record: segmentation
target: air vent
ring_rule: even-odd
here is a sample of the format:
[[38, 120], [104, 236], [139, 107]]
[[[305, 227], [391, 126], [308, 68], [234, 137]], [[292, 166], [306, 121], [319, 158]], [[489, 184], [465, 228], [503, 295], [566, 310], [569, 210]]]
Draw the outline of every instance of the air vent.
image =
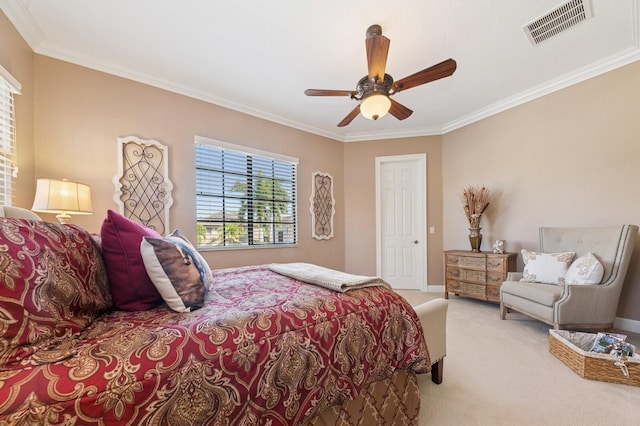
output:
[[524, 26], [523, 29], [532, 44], [537, 45], [551, 38], [592, 17], [591, 9], [589, 4], [589, 0], [571, 0]]

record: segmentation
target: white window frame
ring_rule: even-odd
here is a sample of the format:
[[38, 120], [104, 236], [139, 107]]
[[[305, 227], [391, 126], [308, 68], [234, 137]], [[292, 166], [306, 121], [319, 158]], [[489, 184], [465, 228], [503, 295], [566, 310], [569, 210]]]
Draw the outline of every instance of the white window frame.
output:
[[0, 205], [11, 206], [13, 199], [13, 194], [12, 189], [14, 180], [17, 176], [18, 171], [17, 160], [17, 145], [16, 140], [15, 117], [14, 95], [21, 93], [21, 85], [4, 67], [0, 66]]
[[[252, 158], [261, 161], [273, 161], [286, 164], [292, 168], [291, 179], [286, 182], [291, 188], [290, 199], [286, 202], [291, 205], [291, 217], [286, 221], [282, 221], [282, 229], [287, 228], [287, 232], [290, 236], [283, 241], [278, 241], [278, 236], [285, 232], [277, 229], [278, 222], [271, 222], [273, 238], [268, 239], [268, 241], [260, 241], [258, 236], [251, 232], [263, 223], [258, 220], [252, 221], [253, 214], [247, 214], [243, 221], [238, 218], [227, 220], [225, 211], [222, 218], [206, 218], [203, 212], [212, 208], [206, 206], [206, 200], [220, 199], [219, 195], [206, 194], [199, 190], [202, 184], [199, 180], [199, 173], [207, 173], [206, 168], [202, 168], [196, 164], [195, 168], [196, 176], [196, 223], [198, 227], [198, 241], [197, 245], [199, 250], [216, 250], [293, 247], [297, 245], [298, 239], [297, 190], [297, 167], [299, 163], [298, 158], [229, 143], [200, 136], [195, 136], [195, 144], [235, 154], [246, 155], [248, 159]], [[245, 227], [246, 241], [238, 242], [227, 242], [226, 237], [222, 242], [215, 245], [208, 243], [201, 243], [200, 229], [206, 226], [205, 238], [210, 238], [209, 232], [224, 225], [226, 233], [226, 223], [238, 223]], [[218, 178], [223, 181], [226, 176], [236, 174], [231, 171], [222, 171]], [[223, 206], [228, 200], [239, 198], [225, 193], [222, 197]]]

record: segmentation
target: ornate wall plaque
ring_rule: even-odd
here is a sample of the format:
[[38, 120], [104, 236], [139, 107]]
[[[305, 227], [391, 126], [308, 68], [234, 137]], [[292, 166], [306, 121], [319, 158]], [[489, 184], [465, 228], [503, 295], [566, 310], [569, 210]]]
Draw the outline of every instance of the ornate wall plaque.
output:
[[169, 211], [173, 201], [171, 192], [174, 187], [168, 176], [168, 147], [154, 140], [143, 140], [133, 136], [118, 138], [118, 173], [113, 179], [116, 190], [113, 197], [120, 209], [121, 214], [149, 228], [153, 229], [163, 236], [170, 232], [169, 222]]
[[321, 240], [325, 239], [329, 239], [333, 237], [333, 220], [335, 212], [335, 201], [333, 193], [333, 179], [330, 174], [317, 171], [312, 173], [312, 189], [310, 199], [310, 208], [312, 219], [312, 234], [313, 238]]

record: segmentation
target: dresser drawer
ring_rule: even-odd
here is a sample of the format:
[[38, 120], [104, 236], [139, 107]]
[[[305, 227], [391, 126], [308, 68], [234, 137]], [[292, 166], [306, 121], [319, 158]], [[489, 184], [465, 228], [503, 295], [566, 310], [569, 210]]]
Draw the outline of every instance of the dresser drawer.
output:
[[487, 285], [486, 288], [486, 294], [487, 300], [493, 301], [495, 302], [499, 302], [500, 286], [501, 285]]
[[493, 270], [506, 271], [506, 265], [507, 263], [505, 258], [503, 257], [488, 257], [487, 260], [487, 270]]
[[460, 269], [459, 274], [460, 280], [474, 282], [474, 283], [485, 284], [486, 282], [486, 272], [482, 270], [464, 269]]
[[458, 266], [458, 261], [459, 257], [458, 255], [450, 254], [446, 254], [445, 257], [445, 263], [448, 265]]
[[460, 283], [463, 288], [462, 290], [466, 296], [482, 299], [486, 299], [486, 286], [477, 284], [468, 283]]
[[447, 282], [447, 291], [455, 292], [459, 292], [463, 289], [461, 285], [460, 281], [448, 279]]
[[486, 259], [484, 256], [480, 257], [472, 256], [458, 256], [458, 263], [457, 263], [459, 267], [479, 269], [486, 269]]
[[447, 279], [448, 278], [460, 279], [460, 272], [459, 268], [450, 266], [446, 268]]
[[487, 274], [487, 278], [486, 282], [487, 284], [498, 285], [498, 286], [502, 284], [502, 282], [506, 280], [506, 275], [501, 271], [488, 271]]

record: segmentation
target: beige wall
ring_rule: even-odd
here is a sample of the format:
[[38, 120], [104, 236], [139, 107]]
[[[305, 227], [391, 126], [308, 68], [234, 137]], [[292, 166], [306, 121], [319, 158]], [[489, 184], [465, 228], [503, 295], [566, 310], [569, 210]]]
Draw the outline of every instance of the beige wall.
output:
[[195, 240], [195, 205], [194, 136], [198, 135], [299, 158], [298, 179], [298, 248], [211, 251], [202, 253], [214, 268], [273, 262], [298, 261], [314, 261], [328, 267], [344, 268], [344, 216], [342, 184], [336, 186], [335, 237], [327, 242], [311, 239], [309, 204], [312, 171], [320, 170], [332, 174], [337, 182], [343, 182], [343, 144], [207, 103], [47, 57], [36, 55], [35, 136], [35, 155], [36, 177], [68, 178], [92, 185], [95, 215], [88, 217], [77, 217], [72, 221], [92, 231], [98, 231], [108, 208], [116, 209], [112, 196], [114, 189], [112, 178], [117, 172], [117, 137], [129, 135], [158, 140], [169, 147], [169, 173], [174, 185], [171, 227], [181, 229], [190, 239]]
[[428, 235], [427, 250], [427, 284], [432, 285], [442, 285], [443, 266], [442, 255], [442, 140], [440, 136], [422, 137], [348, 143], [344, 145], [345, 175], [345, 220], [348, 231], [345, 243], [345, 267], [355, 273], [370, 275], [376, 274], [376, 257], [375, 166], [375, 157], [424, 153], [427, 157], [427, 195], [426, 199], [427, 217], [427, 228], [433, 226], [437, 232]]
[[[538, 227], [543, 226], [585, 226], [614, 225], [626, 223], [640, 224], [640, 61], [512, 109], [445, 135], [443, 143], [443, 183], [444, 249], [468, 248], [467, 223], [462, 212], [459, 197], [463, 187], [474, 184], [485, 184], [497, 194], [496, 200], [488, 209], [482, 223], [484, 239], [482, 249], [490, 250], [493, 239], [506, 239], [508, 251], [539, 248]], [[636, 246], [618, 310], [618, 317], [640, 320], [640, 241], [636, 241]], [[523, 267], [520, 255], [518, 261], [519, 271]]]

